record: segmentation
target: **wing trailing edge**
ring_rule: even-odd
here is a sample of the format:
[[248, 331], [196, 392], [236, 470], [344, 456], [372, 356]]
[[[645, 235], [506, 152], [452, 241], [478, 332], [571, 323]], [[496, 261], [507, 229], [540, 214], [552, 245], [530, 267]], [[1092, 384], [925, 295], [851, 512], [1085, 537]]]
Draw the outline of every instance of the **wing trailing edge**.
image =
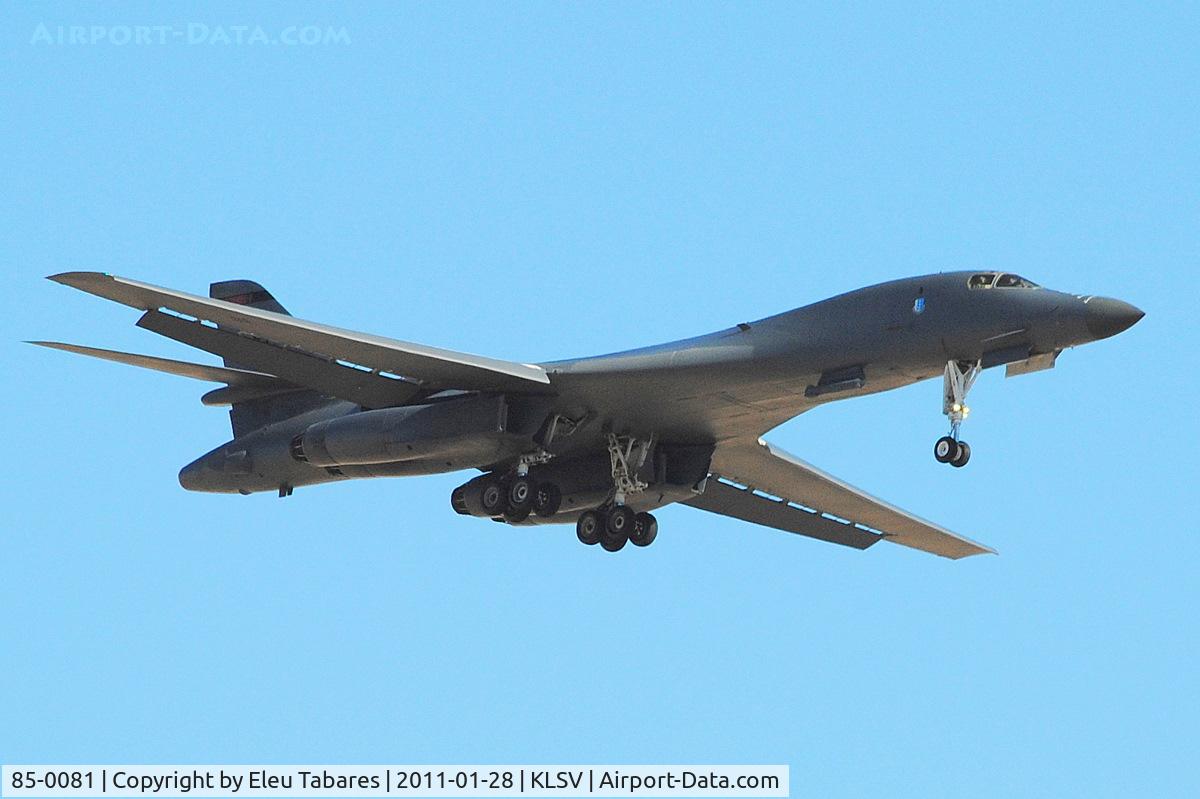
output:
[[39, 346], [208, 382], [223, 383], [227, 386], [209, 392], [202, 397], [202, 402], [207, 405], [227, 405], [248, 399], [254, 399], [302, 390], [303, 387], [266, 373], [203, 364], [53, 341], [30, 341], [26, 343]]
[[925, 520], [870, 495], [759, 439], [758, 441], [736, 440], [717, 445], [710, 469], [712, 476], [703, 494], [684, 502], [694, 507], [791, 532], [862, 549], [883, 540], [953, 559], [982, 554], [997, 554], [994, 550]]
[[[233, 302], [206, 298], [98, 272], [68, 272], [50, 276], [50, 280], [148, 312], [147, 316], [166, 312], [185, 321], [259, 344], [255, 368], [277, 371], [270, 367], [274, 357], [286, 361], [286, 353], [308, 357], [305, 370], [324, 370], [327, 374], [346, 369], [400, 379], [427, 392], [448, 389], [548, 393], [550, 379], [543, 367], [478, 356], [332, 327]], [[303, 385], [321, 390], [338, 381], [321, 379], [322, 386]]]

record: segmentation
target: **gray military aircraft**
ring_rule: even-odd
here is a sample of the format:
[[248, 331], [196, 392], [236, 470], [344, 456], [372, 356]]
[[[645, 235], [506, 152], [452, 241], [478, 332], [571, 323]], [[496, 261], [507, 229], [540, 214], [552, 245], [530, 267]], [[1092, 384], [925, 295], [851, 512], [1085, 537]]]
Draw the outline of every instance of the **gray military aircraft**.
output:
[[229, 406], [234, 438], [181, 469], [178, 480], [186, 490], [248, 494], [270, 490], [287, 497], [297, 486], [367, 477], [423, 475], [468, 469], [484, 472], [451, 492], [456, 512], [515, 524], [575, 523], [579, 541], [617, 552], [629, 541], [647, 547], [658, 534], [652, 510], [676, 503], [862, 550], [883, 539], [952, 559], [995, 551], [864, 493], [761, 440], [761, 434], [825, 402], [879, 392], [940, 376], [950, 430], [933, 447], [938, 462], [964, 467], [972, 452], [959, 435], [972, 385], [983, 369], [1006, 364], [1008, 377], [1051, 368], [1063, 349], [1113, 336], [1139, 321], [1143, 312], [1120, 300], [1050, 291], [1010, 272], [952, 272], [887, 282], [696, 338], [603, 356], [538, 364], [507, 362], [296, 320], [259, 284], [245, 280], [213, 283], [206, 298], [102, 273], [69, 271], [49, 279], [144, 311], [136, 325], [224, 358], [221, 367], [39, 340], [36, 344], [225, 385], [202, 396], [205, 405]]

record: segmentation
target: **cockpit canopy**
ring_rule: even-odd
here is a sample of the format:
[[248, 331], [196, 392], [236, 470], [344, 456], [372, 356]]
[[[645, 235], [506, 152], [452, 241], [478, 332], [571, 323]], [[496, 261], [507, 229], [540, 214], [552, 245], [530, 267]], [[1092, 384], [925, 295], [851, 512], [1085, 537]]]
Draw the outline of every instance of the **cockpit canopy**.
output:
[[968, 282], [969, 289], [1016, 288], [1040, 288], [1039, 285], [1020, 276], [1012, 273], [985, 272], [972, 275]]

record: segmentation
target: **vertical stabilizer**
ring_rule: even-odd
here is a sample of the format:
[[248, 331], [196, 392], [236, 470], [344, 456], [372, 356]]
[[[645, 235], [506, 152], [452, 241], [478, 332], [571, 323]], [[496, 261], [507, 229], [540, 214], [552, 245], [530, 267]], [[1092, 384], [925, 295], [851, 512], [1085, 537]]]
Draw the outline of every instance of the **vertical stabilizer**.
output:
[[[307, 411], [326, 400], [315, 391], [294, 392], [278, 397], [268, 397], [232, 403], [230, 415], [234, 436], [239, 437], [267, 425]], [[231, 280], [211, 283], [209, 297], [283, 315], [291, 315], [263, 286], [256, 282], [248, 280]], [[236, 369], [247, 368], [227, 359], [222, 359], [226, 367]]]
[[258, 309], [286, 315], [291, 315], [269, 292], [256, 282], [247, 280], [232, 280], [212, 283], [209, 294], [211, 298], [249, 306]]

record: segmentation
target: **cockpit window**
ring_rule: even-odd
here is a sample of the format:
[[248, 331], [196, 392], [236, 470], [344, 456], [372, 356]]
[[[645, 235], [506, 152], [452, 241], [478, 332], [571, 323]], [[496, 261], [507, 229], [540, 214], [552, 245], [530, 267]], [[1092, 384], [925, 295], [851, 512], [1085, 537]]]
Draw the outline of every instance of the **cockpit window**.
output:
[[994, 285], [999, 288], [1038, 288], [1037, 284], [1027, 280], [1015, 274], [1007, 273], [999, 276]]
[[1018, 275], [1010, 273], [979, 273], [972, 276], [969, 280], [968, 285], [970, 289], [1011, 288], [1039, 288], [1038, 285]]

